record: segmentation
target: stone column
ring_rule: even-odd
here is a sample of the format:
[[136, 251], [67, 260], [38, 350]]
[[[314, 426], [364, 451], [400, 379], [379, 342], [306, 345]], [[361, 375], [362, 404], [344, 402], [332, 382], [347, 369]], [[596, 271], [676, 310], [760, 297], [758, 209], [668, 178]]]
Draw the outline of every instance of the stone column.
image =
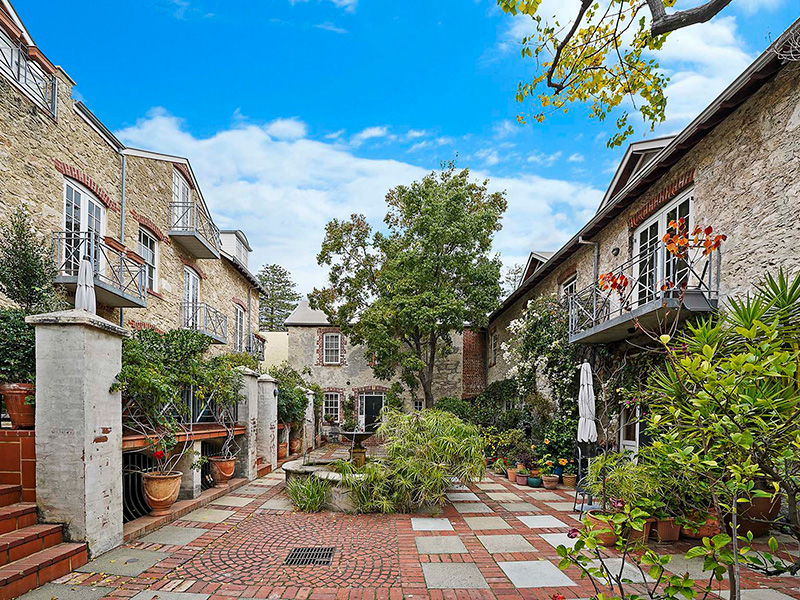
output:
[[27, 322], [35, 326], [36, 350], [36, 475], [37, 503], [43, 522], [64, 523], [69, 540], [86, 540], [90, 555], [98, 555], [123, 543], [122, 478], [122, 409], [120, 393], [109, 390], [121, 368], [121, 342], [125, 330], [85, 310], [69, 310], [27, 317]]
[[181, 480], [180, 488], [179, 499], [194, 499], [200, 496], [202, 492], [202, 475], [200, 469], [192, 469], [192, 465], [199, 456], [202, 449], [202, 441], [193, 441], [177, 464], [174, 469], [183, 473]]
[[315, 420], [314, 407], [315, 393], [309, 390], [306, 390], [307, 403], [304, 417], [303, 430], [303, 452], [306, 452], [314, 448], [315, 442]]
[[263, 375], [258, 378], [258, 429], [257, 434], [258, 456], [263, 458], [264, 462], [271, 465], [272, 470], [277, 469], [277, 433], [277, 381], [268, 375]]
[[237, 440], [240, 448], [237, 458], [235, 472], [235, 477], [243, 477], [251, 481], [257, 478], [257, 440], [258, 418], [258, 373], [244, 367], [236, 367], [243, 375], [244, 380], [241, 392], [241, 399], [238, 405], [238, 422], [245, 425], [245, 433]]

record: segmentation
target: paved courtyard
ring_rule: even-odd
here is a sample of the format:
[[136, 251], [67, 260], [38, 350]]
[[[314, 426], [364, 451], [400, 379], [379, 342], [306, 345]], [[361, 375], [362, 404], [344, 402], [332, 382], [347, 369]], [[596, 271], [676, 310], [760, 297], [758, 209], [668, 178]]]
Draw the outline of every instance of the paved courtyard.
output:
[[[578, 525], [570, 490], [547, 491], [518, 486], [490, 473], [482, 482], [465, 486], [455, 483], [441, 514], [351, 516], [336, 513], [294, 514], [284, 493], [283, 474], [280, 469], [145, 537], [102, 556], [56, 582], [22, 597], [26, 600], [129, 598], [140, 600], [223, 600], [259, 598], [293, 598], [317, 600], [414, 600], [548, 599], [557, 592], [569, 599], [586, 598], [594, 594], [591, 584], [575, 569], [558, 570], [557, 545], [571, 543], [565, 532]], [[750, 573], [746, 579], [742, 600], [775, 600], [800, 599], [797, 577], [764, 578]], [[333, 547], [333, 557], [329, 566], [287, 566], [283, 563], [294, 547]], [[676, 557], [674, 569], [695, 574], [699, 565]], [[684, 541], [660, 550], [681, 555], [691, 546]], [[339, 454], [343, 450], [328, 446], [325, 455]]]

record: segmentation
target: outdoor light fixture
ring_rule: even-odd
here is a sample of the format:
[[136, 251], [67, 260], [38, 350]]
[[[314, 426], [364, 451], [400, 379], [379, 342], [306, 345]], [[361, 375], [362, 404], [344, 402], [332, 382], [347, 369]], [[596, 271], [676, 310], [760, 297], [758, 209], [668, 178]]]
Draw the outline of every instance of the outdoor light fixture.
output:
[[614, 247], [611, 251], [611, 252], [614, 257], [618, 256], [620, 252], [620, 248], [618, 247]]
[[273, 389], [273, 394], [276, 398], [278, 395], [278, 391], [277, 387]]

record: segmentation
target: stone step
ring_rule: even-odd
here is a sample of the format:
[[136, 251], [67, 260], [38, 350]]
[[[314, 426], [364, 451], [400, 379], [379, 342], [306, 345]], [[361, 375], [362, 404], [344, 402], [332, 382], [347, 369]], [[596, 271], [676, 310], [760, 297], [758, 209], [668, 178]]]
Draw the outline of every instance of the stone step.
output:
[[10, 600], [60, 577], [85, 564], [88, 560], [86, 543], [61, 543], [16, 561], [0, 567], [0, 600]]
[[3, 507], [20, 502], [22, 491], [22, 485], [4, 484], [0, 486], [0, 507]]
[[0, 535], [0, 567], [28, 556], [54, 546], [62, 542], [62, 524], [38, 524]]
[[37, 518], [36, 509], [36, 504], [32, 503], [17, 503], [8, 506], [0, 507], [0, 535], [37, 524], [36, 523]]

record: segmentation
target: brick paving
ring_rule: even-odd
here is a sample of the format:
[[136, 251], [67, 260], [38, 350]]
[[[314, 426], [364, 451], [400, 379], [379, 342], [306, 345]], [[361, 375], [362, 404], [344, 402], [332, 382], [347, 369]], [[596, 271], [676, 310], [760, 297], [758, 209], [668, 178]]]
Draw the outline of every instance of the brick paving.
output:
[[[453, 494], [474, 494], [491, 512], [461, 513], [455, 505], [477, 502], [472, 496], [454, 496], [438, 515], [345, 515], [337, 513], [302, 514], [286, 508], [282, 471], [277, 471], [227, 495], [228, 502], [208, 505], [208, 509], [227, 510], [231, 515], [219, 522], [193, 521], [191, 513], [169, 526], [192, 529], [189, 536], [174, 535], [174, 545], [144, 539], [125, 544], [125, 551], [147, 551], [146, 557], [162, 553], [166, 557], [134, 576], [94, 572], [73, 572], [55, 582], [71, 593], [86, 588], [86, 597], [97, 597], [91, 590], [105, 590], [104, 599], [120, 598], [176, 600], [239, 600], [261, 598], [316, 600], [544, 600], [559, 592], [569, 599], [587, 598], [595, 594], [591, 585], [576, 569], [559, 570], [556, 548], [569, 527], [580, 525], [571, 508], [571, 491], [539, 492], [491, 474], [466, 490], [455, 484]], [[765, 578], [748, 571], [744, 578], [745, 600], [777, 600], [800, 599], [800, 587], [797, 577]], [[331, 566], [287, 566], [283, 563], [292, 547], [329, 546], [336, 548]], [[692, 543], [681, 541], [671, 546], [661, 546], [658, 551], [682, 556]], [[344, 447], [327, 445], [315, 455], [337, 458], [345, 453]], [[717, 588], [721, 592], [727, 588], [724, 582]]]

